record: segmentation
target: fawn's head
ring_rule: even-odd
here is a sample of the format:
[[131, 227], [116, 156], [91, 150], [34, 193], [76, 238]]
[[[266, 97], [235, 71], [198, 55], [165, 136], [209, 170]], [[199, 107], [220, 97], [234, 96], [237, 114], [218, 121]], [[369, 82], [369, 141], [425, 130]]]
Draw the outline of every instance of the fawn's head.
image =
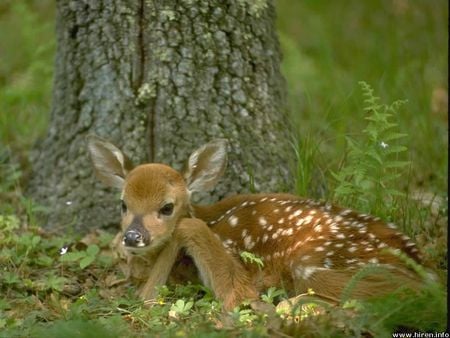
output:
[[223, 173], [226, 165], [226, 152], [227, 142], [222, 139], [215, 140], [202, 146], [190, 155], [185, 169], [182, 174], [167, 165], [154, 163], [140, 165], [133, 168], [129, 159], [114, 145], [94, 135], [89, 135], [88, 140], [88, 147], [97, 177], [107, 185], [121, 190], [121, 195], [123, 243], [124, 247], [132, 253], [145, 253], [160, 248], [171, 236], [180, 218], [189, 216], [191, 193], [197, 191], [205, 191], [213, 187]]

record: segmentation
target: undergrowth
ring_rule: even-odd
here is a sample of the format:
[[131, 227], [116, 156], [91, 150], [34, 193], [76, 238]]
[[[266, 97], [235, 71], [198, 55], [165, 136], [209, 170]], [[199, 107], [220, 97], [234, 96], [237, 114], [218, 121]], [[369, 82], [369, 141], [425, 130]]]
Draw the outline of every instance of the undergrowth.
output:
[[398, 109], [406, 101], [396, 101], [389, 105], [380, 103], [380, 98], [375, 95], [373, 90], [366, 82], [360, 82], [364, 97], [367, 126], [362, 130], [360, 140], [350, 136], [346, 137], [348, 151], [342, 166], [335, 172], [331, 173], [337, 183], [333, 191], [333, 199], [338, 201], [344, 205], [350, 205], [358, 210], [377, 215], [383, 215], [387, 210], [390, 214], [396, 207], [396, 199], [405, 197], [405, 193], [397, 188], [400, 177], [403, 177], [410, 162], [401, 159], [407, 148], [401, 142], [407, 135], [398, 131], [398, 124], [394, 121], [398, 115]]

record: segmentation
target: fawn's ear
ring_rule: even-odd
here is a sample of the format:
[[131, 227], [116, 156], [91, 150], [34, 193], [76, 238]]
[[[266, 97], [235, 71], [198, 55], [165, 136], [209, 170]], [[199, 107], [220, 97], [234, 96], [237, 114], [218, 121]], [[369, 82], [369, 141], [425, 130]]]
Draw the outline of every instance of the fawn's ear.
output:
[[109, 142], [95, 135], [87, 135], [87, 145], [94, 167], [96, 175], [102, 182], [109, 186], [122, 189], [125, 177], [132, 168], [133, 167], [130, 160], [115, 146]]
[[225, 169], [227, 161], [227, 140], [223, 139], [217, 139], [204, 145], [192, 153], [188, 160], [187, 167], [184, 171], [183, 174], [190, 192], [201, 191], [206, 191], [214, 186], [222, 175]]

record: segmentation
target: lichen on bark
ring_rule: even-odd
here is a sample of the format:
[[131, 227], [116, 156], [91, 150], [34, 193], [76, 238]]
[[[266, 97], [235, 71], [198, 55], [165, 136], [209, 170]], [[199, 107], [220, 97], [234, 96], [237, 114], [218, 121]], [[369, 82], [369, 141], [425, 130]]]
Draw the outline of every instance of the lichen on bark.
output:
[[89, 133], [95, 133], [112, 141], [130, 155], [134, 163], [153, 161], [167, 163], [179, 169], [191, 151], [214, 138], [225, 137], [230, 141], [229, 165], [224, 178], [213, 192], [200, 196], [201, 201], [211, 201], [231, 194], [249, 191], [251, 178], [257, 191], [274, 191], [289, 190], [293, 186], [288, 164], [291, 158], [289, 125], [284, 108], [284, 82], [280, 72], [280, 53], [274, 26], [274, 9], [271, 1], [258, 1], [262, 6], [252, 7], [251, 2], [239, 0], [224, 2], [219, 0], [175, 1], [162, 0], [133, 2], [119, 0], [112, 3], [99, 0], [74, 1], [62, 0], [57, 3], [57, 50], [51, 122], [48, 134], [33, 154], [33, 174], [29, 187], [30, 194], [39, 202], [51, 210], [47, 224], [52, 227], [87, 230], [92, 227], [116, 224], [119, 217], [118, 194], [104, 187], [96, 181], [87, 155], [84, 138]]

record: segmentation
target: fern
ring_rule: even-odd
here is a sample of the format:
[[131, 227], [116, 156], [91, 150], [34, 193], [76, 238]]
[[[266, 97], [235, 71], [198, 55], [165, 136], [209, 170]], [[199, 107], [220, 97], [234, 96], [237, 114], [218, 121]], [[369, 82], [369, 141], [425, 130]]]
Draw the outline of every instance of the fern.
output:
[[362, 131], [361, 140], [350, 137], [346, 138], [348, 151], [346, 160], [339, 172], [332, 172], [332, 176], [336, 181], [336, 186], [334, 190], [334, 199], [344, 204], [351, 205], [360, 210], [376, 214], [380, 214], [384, 210], [391, 210], [395, 205], [395, 199], [405, 194], [394, 187], [394, 182], [398, 181], [409, 162], [400, 159], [407, 149], [401, 142], [408, 134], [398, 132], [398, 126], [393, 120], [398, 110], [406, 101], [396, 101], [389, 105], [380, 103], [380, 98], [374, 95], [373, 89], [366, 82], [360, 82], [364, 98], [367, 126]]
[[250, 252], [244, 251], [240, 253], [240, 255], [241, 259], [245, 262], [243, 263], [248, 263], [257, 265], [259, 269], [263, 268], [264, 266], [263, 259]]

